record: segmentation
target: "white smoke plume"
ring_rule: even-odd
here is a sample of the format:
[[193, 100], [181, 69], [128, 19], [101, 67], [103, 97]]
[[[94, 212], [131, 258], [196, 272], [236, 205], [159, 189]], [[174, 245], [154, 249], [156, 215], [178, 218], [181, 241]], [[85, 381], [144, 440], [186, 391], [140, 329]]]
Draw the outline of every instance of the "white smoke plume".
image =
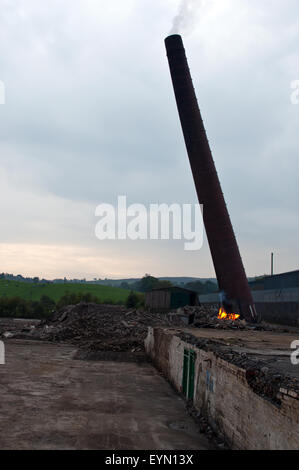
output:
[[194, 28], [196, 23], [196, 13], [200, 8], [204, 0], [182, 0], [179, 9], [178, 13], [174, 18], [171, 30], [169, 34], [180, 34], [184, 33], [185, 35], [190, 33]]

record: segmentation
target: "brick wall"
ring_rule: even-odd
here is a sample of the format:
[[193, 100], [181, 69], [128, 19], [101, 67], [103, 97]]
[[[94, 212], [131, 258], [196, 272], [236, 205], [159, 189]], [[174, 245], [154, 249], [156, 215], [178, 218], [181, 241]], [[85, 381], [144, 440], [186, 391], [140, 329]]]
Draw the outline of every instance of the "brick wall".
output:
[[196, 355], [195, 370], [195, 383], [194, 406], [202, 413], [206, 415], [214, 428], [224, 434], [232, 449], [259, 450], [298, 449], [299, 437], [299, 402], [298, 397], [289, 396], [288, 390], [283, 390], [280, 397], [281, 405], [274, 404], [253, 391], [247, 381], [245, 370], [219, 358], [212, 352], [208, 352], [197, 348], [181, 340], [174, 331], [157, 328], [150, 330], [145, 342], [146, 350], [157, 366], [168, 378], [178, 390], [182, 391], [183, 356], [185, 347], [195, 351]]

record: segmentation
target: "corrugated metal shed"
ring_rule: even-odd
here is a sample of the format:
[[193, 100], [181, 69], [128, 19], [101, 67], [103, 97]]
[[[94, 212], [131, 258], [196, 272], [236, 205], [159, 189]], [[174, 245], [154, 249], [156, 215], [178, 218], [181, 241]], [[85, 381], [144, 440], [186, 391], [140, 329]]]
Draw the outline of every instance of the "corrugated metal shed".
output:
[[198, 305], [198, 294], [194, 291], [182, 288], [175, 286], [170, 287], [162, 288], [155, 289], [150, 292], [146, 293], [145, 303], [146, 307], [152, 311], [166, 312], [172, 310], [189, 305]]
[[258, 279], [255, 281], [250, 282], [250, 287], [254, 290], [282, 289], [299, 287], [299, 270], [283, 273], [271, 276], [265, 276], [264, 278]]

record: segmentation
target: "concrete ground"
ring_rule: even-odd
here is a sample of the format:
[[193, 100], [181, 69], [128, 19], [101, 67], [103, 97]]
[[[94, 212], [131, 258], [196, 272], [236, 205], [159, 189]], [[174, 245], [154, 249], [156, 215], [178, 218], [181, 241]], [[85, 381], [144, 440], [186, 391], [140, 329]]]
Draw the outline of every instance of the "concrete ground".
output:
[[108, 361], [94, 362], [74, 360], [75, 349], [71, 346], [21, 340], [9, 340], [5, 342], [6, 352], [6, 365], [0, 365], [0, 420], [1, 424], [0, 449], [101, 449], [108, 450], [137, 449], [202, 450], [211, 448], [205, 437], [199, 433], [192, 419], [186, 413], [183, 401], [160, 375], [153, 366], [147, 363], [140, 364]]
[[291, 343], [299, 339], [299, 329], [294, 329], [290, 333], [276, 331], [236, 330], [225, 330], [193, 328], [187, 328], [182, 330], [199, 338], [207, 338], [218, 343], [223, 347], [227, 347], [239, 353], [243, 352], [254, 359], [261, 361], [275, 369], [282, 374], [288, 374], [299, 379], [299, 365], [292, 365], [290, 357], [292, 351], [291, 347]]

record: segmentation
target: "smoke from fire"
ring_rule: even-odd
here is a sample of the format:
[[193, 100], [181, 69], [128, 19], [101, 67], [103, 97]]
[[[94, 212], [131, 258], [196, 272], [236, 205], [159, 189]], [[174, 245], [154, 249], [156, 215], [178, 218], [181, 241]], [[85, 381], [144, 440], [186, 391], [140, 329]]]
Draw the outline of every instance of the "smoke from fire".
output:
[[172, 27], [169, 34], [171, 35], [174, 34], [190, 34], [193, 29], [194, 29], [196, 21], [196, 15], [198, 11], [201, 7], [205, 0], [182, 0], [179, 9], [178, 13], [173, 20]]

